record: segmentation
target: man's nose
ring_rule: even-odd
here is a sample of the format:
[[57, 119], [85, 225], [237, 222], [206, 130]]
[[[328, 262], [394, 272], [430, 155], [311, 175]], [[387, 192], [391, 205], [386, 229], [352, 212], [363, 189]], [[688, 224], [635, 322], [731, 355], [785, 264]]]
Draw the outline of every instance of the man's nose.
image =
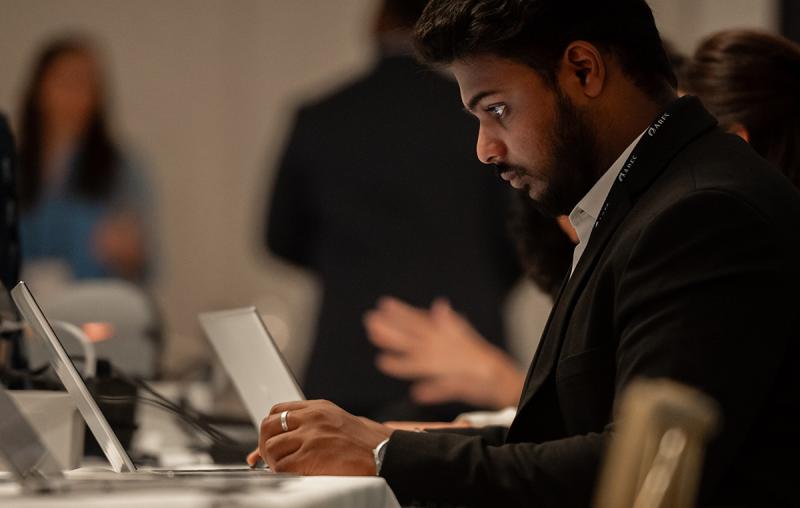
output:
[[480, 161], [485, 164], [496, 164], [503, 161], [505, 155], [505, 146], [501, 141], [491, 134], [488, 129], [480, 128], [478, 133], [478, 137], [476, 147], [477, 156]]

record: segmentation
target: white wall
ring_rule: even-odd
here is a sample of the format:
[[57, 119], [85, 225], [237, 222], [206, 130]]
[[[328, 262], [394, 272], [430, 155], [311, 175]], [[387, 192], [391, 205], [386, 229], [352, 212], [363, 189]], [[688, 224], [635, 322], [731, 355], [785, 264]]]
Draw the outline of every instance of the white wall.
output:
[[647, 0], [653, 10], [662, 36], [672, 42], [677, 49], [687, 54], [691, 53], [702, 38], [711, 33], [723, 29], [747, 27], [773, 31], [778, 28], [778, 0]]
[[[147, 161], [158, 200], [162, 252], [157, 291], [171, 331], [166, 366], [174, 371], [207, 354], [194, 318], [197, 311], [256, 303], [288, 318], [294, 341], [288, 352], [293, 365], [300, 365], [303, 341], [310, 331], [313, 284], [265, 260], [258, 247], [269, 172], [282, 145], [290, 115], [299, 98], [327, 87], [364, 67], [371, 53], [367, 31], [376, 0], [0, 0], [0, 109], [16, 114], [20, 92], [36, 47], [47, 38], [66, 29], [79, 29], [96, 35], [104, 46], [113, 82], [116, 129], [127, 145]], [[754, 25], [768, 29], [775, 25], [774, 0], [651, 0], [662, 30], [681, 49], [688, 52], [702, 34], [725, 26]], [[529, 341], [533, 322], [515, 327], [517, 336]]]
[[95, 35], [103, 45], [112, 81], [117, 132], [132, 151], [146, 160], [157, 195], [162, 253], [156, 292], [164, 307], [171, 337], [167, 366], [175, 370], [205, 349], [194, 319], [198, 310], [250, 304], [275, 289], [291, 303], [303, 304], [309, 297], [308, 287], [288, 284], [285, 272], [270, 269], [257, 247], [269, 178], [267, 172], [283, 142], [294, 105], [302, 97], [345, 78], [364, 65], [371, 53], [367, 27], [373, 13], [373, 0], [25, 0], [0, 0], [0, 108], [16, 116], [21, 91], [37, 47], [52, 35], [77, 29]]

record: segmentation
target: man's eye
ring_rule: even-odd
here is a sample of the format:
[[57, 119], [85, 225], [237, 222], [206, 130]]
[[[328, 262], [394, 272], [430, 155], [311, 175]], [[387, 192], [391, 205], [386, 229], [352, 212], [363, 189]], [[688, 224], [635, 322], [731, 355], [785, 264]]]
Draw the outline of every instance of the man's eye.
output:
[[497, 105], [492, 105], [486, 108], [486, 111], [491, 115], [498, 119], [504, 118], [507, 109], [506, 105], [502, 104], [495, 104]]

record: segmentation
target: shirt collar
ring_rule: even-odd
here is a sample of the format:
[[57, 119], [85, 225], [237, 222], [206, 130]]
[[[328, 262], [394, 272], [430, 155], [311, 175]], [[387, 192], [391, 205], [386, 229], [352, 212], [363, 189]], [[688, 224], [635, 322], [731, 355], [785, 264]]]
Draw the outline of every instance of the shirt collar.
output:
[[620, 155], [617, 159], [573, 209], [569, 215], [569, 221], [576, 230], [580, 244], [586, 244], [593, 228], [593, 224], [597, 219], [612, 187], [617, 175], [644, 133], [644, 130]]

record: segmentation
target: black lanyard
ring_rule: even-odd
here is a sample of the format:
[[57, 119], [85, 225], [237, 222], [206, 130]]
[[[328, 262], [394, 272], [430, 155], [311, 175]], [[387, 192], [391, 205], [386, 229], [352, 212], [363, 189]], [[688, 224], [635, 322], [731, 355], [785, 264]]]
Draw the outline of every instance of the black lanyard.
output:
[[674, 101], [647, 129], [628, 157], [617, 175], [598, 216], [593, 227], [595, 230], [599, 227], [608, 211], [616, 202], [619, 195], [623, 192], [629, 193], [629, 183], [633, 176], [632, 170], [652, 160], [659, 158], [660, 147], [658, 143], [661, 133], [674, 133], [675, 127], [669, 124], [682, 123], [692, 120], [692, 114], [698, 107], [702, 109], [697, 98], [687, 96]]

